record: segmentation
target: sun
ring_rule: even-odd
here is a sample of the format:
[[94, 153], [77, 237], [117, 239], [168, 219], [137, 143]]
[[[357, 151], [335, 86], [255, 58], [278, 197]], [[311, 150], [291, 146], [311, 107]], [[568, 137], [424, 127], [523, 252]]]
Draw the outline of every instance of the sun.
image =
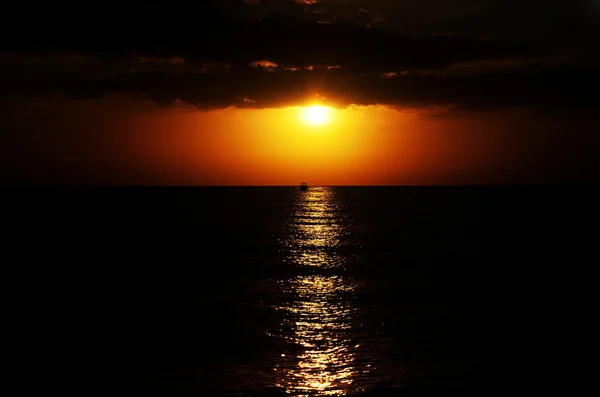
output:
[[313, 126], [321, 126], [329, 124], [331, 122], [332, 114], [332, 110], [330, 107], [317, 105], [313, 105], [313, 106], [302, 108], [300, 112], [300, 118], [302, 122], [308, 125]]

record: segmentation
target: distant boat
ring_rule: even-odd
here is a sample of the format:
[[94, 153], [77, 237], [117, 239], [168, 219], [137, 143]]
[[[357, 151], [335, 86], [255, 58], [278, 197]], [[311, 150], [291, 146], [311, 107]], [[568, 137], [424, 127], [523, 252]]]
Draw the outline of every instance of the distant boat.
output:
[[299, 188], [301, 192], [302, 191], [308, 191], [308, 186], [306, 182], [302, 182]]

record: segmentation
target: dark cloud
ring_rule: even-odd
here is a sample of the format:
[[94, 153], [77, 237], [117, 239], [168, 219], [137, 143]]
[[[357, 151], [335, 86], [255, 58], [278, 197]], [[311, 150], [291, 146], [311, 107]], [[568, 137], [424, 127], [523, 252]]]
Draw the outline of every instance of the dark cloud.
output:
[[51, 2], [33, 4], [21, 2], [13, 2], [3, 6], [3, 15], [7, 16], [1, 27], [8, 35], [3, 38], [7, 44], [25, 40], [35, 43], [61, 32], [63, 36], [76, 35], [80, 37], [94, 35], [101, 37], [118, 36], [124, 32], [137, 35], [140, 39], [157, 41], [166, 34], [201, 32], [211, 26], [222, 26], [234, 19], [284, 15], [304, 20], [351, 23], [363, 26], [368, 24], [410, 35], [424, 35], [453, 32], [462, 36], [503, 40], [518, 40], [555, 41], [563, 39], [584, 39], [599, 31], [600, 7], [596, 0], [489, 0], [485, 1], [457, 0], [173, 0], [134, 0], [123, 2], [108, 0], [96, 4], [76, 3], [59, 0]]
[[357, 74], [338, 69], [318, 68], [311, 70], [290, 71], [267, 68], [259, 68], [207, 73], [189, 73], [141, 72], [122, 74], [104, 78], [58, 79], [37, 80], [28, 84], [21, 83], [13, 88], [13, 93], [50, 93], [65, 94], [73, 98], [86, 97], [101, 97], [111, 93], [126, 94], [150, 98], [162, 106], [167, 106], [178, 100], [203, 108], [244, 107], [277, 107], [297, 104], [312, 99], [325, 98], [326, 102], [335, 106], [382, 104], [413, 108], [448, 105], [466, 109], [482, 109], [516, 107], [523, 107], [554, 112], [588, 108], [599, 104], [597, 92], [600, 88], [600, 81], [596, 68], [582, 66], [569, 68], [549, 66], [544, 69], [521, 67], [513, 67], [511, 71], [499, 70], [484, 73], [458, 72], [449, 69], [445, 72], [409, 71], [395, 75]]
[[[490, 42], [451, 35], [407, 36], [394, 31], [369, 28], [363, 23], [318, 23], [334, 9], [351, 6], [359, 15], [378, 14], [384, 8], [393, 13], [390, 2], [374, 1], [368, 7], [365, 2], [324, 0], [317, 2], [269, 1], [254, 2], [226, 1], [132, 2], [125, 6], [113, 1], [104, 2], [93, 11], [42, 4], [29, 22], [43, 33], [39, 35], [17, 35], [15, 29], [23, 25], [19, 18], [4, 26], [17, 38], [3, 47], [11, 51], [1, 56], [3, 97], [54, 94], [72, 97], [99, 97], [109, 94], [126, 94], [151, 98], [164, 107], [178, 100], [203, 108], [236, 106], [269, 107], [284, 106], [311, 98], [318, 93], [337, 106], [353, 104], [385, 104], [403, 107], [453, 106], [474, 109], [501, 107], [528, 107], [540, 109], [586, 108], [598, 104], [595, 93], [599, 88], [597, 61], [588, 59], [572, 61], [572, 54], [554, 54], [554, 48]], [[322, 9], [327, 10], [316, 19], [296, 17]], [[264, 18], [267, 9], [271, 17]]]

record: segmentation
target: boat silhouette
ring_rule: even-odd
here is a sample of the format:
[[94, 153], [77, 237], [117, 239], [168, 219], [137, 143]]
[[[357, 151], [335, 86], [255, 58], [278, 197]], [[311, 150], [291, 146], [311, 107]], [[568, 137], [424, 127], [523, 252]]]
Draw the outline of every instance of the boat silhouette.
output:
[[302, 191], [308, 191], [308, 186], [306, 182], [302, 182], [299, 188], [301, 192]]

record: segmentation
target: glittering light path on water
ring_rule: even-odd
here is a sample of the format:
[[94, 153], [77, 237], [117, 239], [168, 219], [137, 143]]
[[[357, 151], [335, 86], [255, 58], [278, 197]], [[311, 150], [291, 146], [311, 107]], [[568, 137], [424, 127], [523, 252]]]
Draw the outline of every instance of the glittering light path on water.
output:
[[349, 232], [348, 220], [343, 208], [336, 200], [334, 191], [329, 188], [314, 188], [307, 192], [297, 192], [295, 211], [289, 223], [289, 233], [283, 243], [286, 254], [285, 264], [297, 267], [296, 277], [278, 281], [283, 291], [289, 298], [273, 308], [282, 312], [284, 321], [281, 334], [274, 336], [283, 338], [294, 346], [292, 354], [282, 354], [275, 367], [277, 386], [286, 390], [289, 394], [301, 396], [318, 395], [343, 395], [361, 390], [356, 384], [357, 374], [367, 372], [369, 367], [362, 367], [358, 372], [356, 362], [356, 352], [360, 345], [356, 339], [353, 321], [354, 310], [352, 302], [359, 286], [343, 273], [353, 257], [340, 254], [339, 249], [350, 240], [342, 238]]

